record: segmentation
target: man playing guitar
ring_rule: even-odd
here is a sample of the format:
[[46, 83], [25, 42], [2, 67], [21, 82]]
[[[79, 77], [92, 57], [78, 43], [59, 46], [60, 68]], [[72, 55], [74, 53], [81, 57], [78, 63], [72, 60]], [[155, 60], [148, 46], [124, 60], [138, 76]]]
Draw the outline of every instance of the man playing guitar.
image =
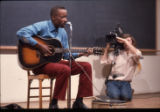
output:
[[[92, 71], [91, 66], [88, 62], [76, 62], [73, 60], [71, 64], [72, 67], [70, 69], [68, 58], [69, 60], [69, 53], [64, 53], [63, 58], [67, 60], [59, 60], [61, 61], [55, 63], [51, 62], [44, 64], [33, 69], [33, 72], [36, 74], [42, 73], [47, 74], [56, 78], [55, 86], [54, 91], [53, 98], [49, 106], [50, 109], [53, 109], [58, 108], [58, 100], [64, 100], [68, 81], [68, 80], [71, 74], [72, 75], [80, 74], [79, 80], [79, 84], [77, 96], [75, 101], [73, 104], [72, 108], [87, 108], [83, 102], [83, 97], [93, 96], [92, 84], [91, 79], [92, 81]], [[28, 44], [33, 47], [37, 49], [45, 56], [49, 56], [53, 55], [52, 49], [50, 46], [40, 43], [33, 38], [31, 38], [35, 35], [39, 35], [44, 38], [55, 38], [59, 40], [62, 44], [63, 48], [69, 48], [67, 34], [64, 28], [67, 21], [67, 9], [64, 9], [66, 8], [59, 6], [57, 6], [52, 8], [50, 13], [51, 19], [52, 20], [49, 20], [38, 22], [20, 29], [21, 30], [17, 31], [17, 35], [20, 41], [25, 44]], [[81, 56], [87, 56], [91, 54], [91, 50], [90, 49], [86, 51], [88, 52], [82, 53], [72, 53], [72, 58], [77, 58]], [[88, 77], [85, 73], [81, 68], [82, 67], [83, 67], [86, 72], [88, 75]], [[82, 66], [80, 68], [76, 63], [77, 63]]]

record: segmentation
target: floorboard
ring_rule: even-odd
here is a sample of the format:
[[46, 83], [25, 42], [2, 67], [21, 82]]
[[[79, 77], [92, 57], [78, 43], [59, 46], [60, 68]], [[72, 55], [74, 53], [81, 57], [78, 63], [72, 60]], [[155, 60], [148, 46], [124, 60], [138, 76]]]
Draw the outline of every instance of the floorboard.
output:
[[[143, 109], [152, 108], [150, 109], [156, 108], [160, 108], [160, 93], [149, 93], [147, 94], [141, 94], [133, 95], [133, 97], [132, 101], [125, 103], [118, 104], [112, 105], [112, 106], [106, 103], [107, 104], [103, 104], [103, 106], [99, 106], [99, 109], [103, 108], [107, 109], [108, 108], [125, 108], [130, 109], [145, 108]], [[92, 101], [95, 99], [92, 97], [87, 97], [89, 98], [84, 98], [84, 102], [89, 109], [93, 109], [92, 105]], [[66, 109], [67, 107], [67, 101], [65, 100], [63, 101], [59, 101], [58, 104], [60, 109]], [[39, 107], [38, 101], [32, 101], [30, 104], [30, 109], [38, 109]], [[12, 102], [15, 103], [21, 106], [21, 107], [26, 109], [27, 106], [26, 102]], [[43, 109], [48, 109], [49, 103], [48, 101], [43, 101]], [[1, 106], [4, 106], [10, 104], [12, 103], [1, 103]], [[74, 100], [71, 100], [71, 105], [73, 104]]]

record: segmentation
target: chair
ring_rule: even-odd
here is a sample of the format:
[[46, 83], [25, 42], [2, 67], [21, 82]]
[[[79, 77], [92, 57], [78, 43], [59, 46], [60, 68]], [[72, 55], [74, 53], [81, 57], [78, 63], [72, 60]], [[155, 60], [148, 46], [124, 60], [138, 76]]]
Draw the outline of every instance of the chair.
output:
[[[31, 73], [28, 69], [27, 73], [28, 75], [28, 88], [27, 103], [27, 108], [29, 108], [30, 104], [30, 99], [33, 98], [39, 98], [39, 107], [41, 110], [42, 106], [42, 97], [49, 97], [50, 99], [50, 103], [52, 98], [52, 93], [53, 81], [54, 77], [52, 77], [52, 78], [45, 74], [40, 74], [36, 75], [32, 74]], [[43, 88], [42, 83], [44, 79], [49, 79], [50, 81], [50, 86], [46, 87], [44, 87]], [[39, 86], [37, 87], [31, 87], [31, 84], [33, 80], [36, 80], [34, 79], [39, 80]], [[37, 90], [35, 89], [39, 89], [39, 95], [37, 96], [33, 96], [30, 94], [31, 90]], [[50, 91], [49, 95], [42, 95], [42, 90], [44, 89], [49, 89]]]

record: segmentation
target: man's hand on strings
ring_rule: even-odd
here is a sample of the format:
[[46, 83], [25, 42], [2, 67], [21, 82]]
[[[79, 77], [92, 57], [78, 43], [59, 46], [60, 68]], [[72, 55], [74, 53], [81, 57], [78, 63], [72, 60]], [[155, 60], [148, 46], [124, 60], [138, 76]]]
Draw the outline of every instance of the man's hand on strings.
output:
[[92, 48], [88, 48], [86, 52], [82, 53], [79, 54], [79, 57], [83, 56], [87, 56], [87, 57], [93, 53], [93, 49]]
[[37, 43], [39, 44], [36, 45], [37, 47], [44, 56], [51, 56], [53, 54], [51, 50], [52, 50], [52, 47], [48, 45], [42, 44]]

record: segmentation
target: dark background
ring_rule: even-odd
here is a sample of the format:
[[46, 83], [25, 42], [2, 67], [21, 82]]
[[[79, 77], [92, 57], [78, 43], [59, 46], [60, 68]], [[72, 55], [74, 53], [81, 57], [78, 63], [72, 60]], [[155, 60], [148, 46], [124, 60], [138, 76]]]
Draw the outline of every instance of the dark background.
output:
[[156, 45], [155, 44], [156, 37], [155, 36], [156, 32], [155, 25], [155, 16], [156, 18], [155, 11], [156, 7], [155, 0], [80, 0], [68, 0], [52, 1], [46, 0], [48, 1], [0, 1], [0, 25], [1, 23], [0, 32], [0, 44], [6, 46], [16, 46], [18, 42], [16, 35], [17, 30], [23, 27], [39, 21], [46, 20], [50, 19], [50, 8], [56, 5], [60, 5], [65, 6], [68, 10], [68, 20], [72, 22], [73, 26], [73, 30], [72, 45], [74, 47], [94, 47], [98, 46], [101, 47], [105, 46], [105, 35], [114, 30], [117, 24], [121, 24], [125, 32], [132, 34], [135, 38], [137, 42], [137, 47], [141, 48], [150, 49], [155, 49]]

